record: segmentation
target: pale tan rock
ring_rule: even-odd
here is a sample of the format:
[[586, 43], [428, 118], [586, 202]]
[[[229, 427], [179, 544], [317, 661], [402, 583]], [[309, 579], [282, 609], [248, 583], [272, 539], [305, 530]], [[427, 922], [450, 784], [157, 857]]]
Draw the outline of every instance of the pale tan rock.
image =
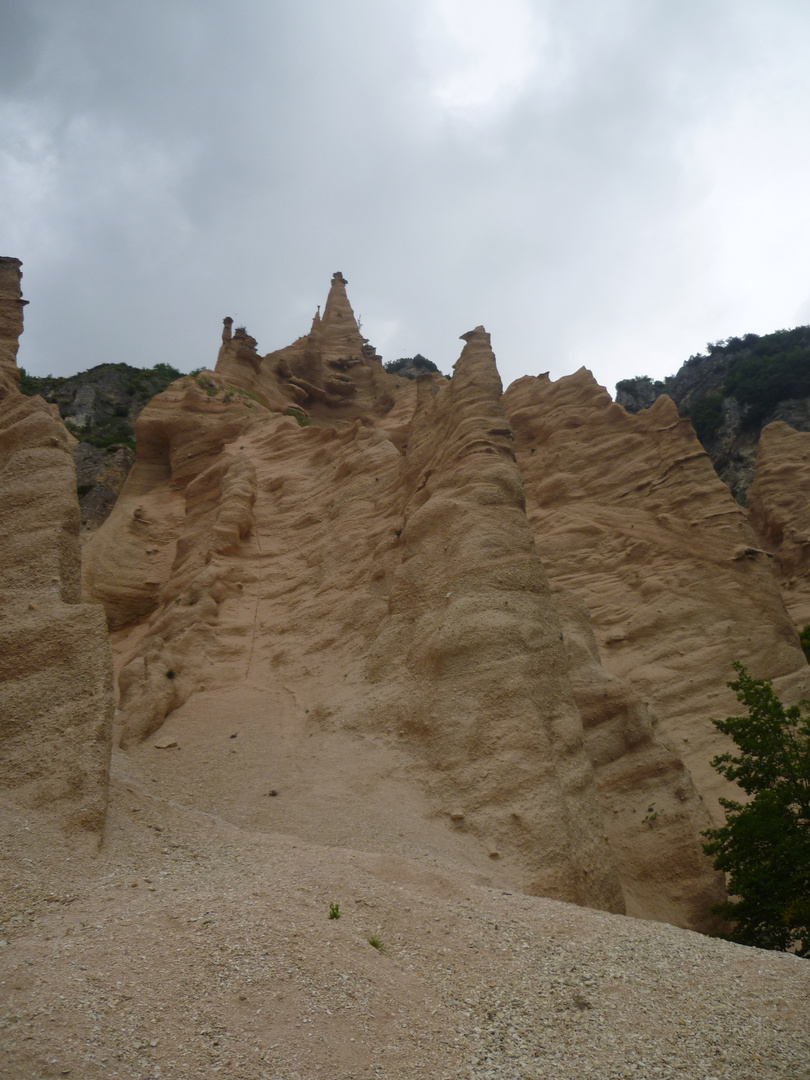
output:
[[421, 384], [402, 474], [402, 527], [387, 576], [388, 617], [379, 628], [369, 673], [383, 684], [378, 706], [398, 730], [404, 730], [427, 768], [436, 801], [441, 800], [448, 816], [463, 813], [464, 827], [504, 863], [511, 863], [524, 891], [564, 898], [610, 910], [623, 910], [623, 898], [583, 742], [581, 722], [566, 675], [560, 625], [525, 516], [521, 478], [512, 453], [512, 434], [500, 407], [501, 387], [487, 333], [480, 327], [464, 336], [467, 342], [448, 385]]
[[[85, 544], [83, 556], [83, 585], [85, 598], [104, 604], [110, 628], [121, 626], [154, 610], [177, 553], [176, 546], [186, 509], [183, 491], [186, 485], [218, 462], [223, 446], [250, 425], [253, 410], [264, 413], [264, 407], [246, 396], [223, 387], [213, 374], [209, 380], [181, 379], [151, 401], [136, 422], [137, 456], [106, 526], [96, 531]], [[240, 497], [233, 474], [230, 480], [231, 497], [220, 521], [220, 543], [231, 542], [233, 530], [247, 527], [243, 519], [248, 509], [236, 509]], [[219, 487], [213, 497], [219, 502]]]
[[[699, 833], [707, 819], [679, 755], [655, 735], [650, 712], [629, 685], [603, 671], [580, 608], [565, 599], [567, 642], [535, 547], [488, 335], [481, 329], [471, 332], [452, 379], [402, 380], [384, 373], [377, 358], [344, 356], [356, 333], [342, 280], [334, 280], [327, 308], [308, 337], [256, 364], [244, 354], [240, 385], [227, 372], [238, 360], [226, 332], [218, 372], [179, 381], [143, 410], [137, 461], [115, 513], [88, 545], [87, 590], [106, 602], [120, 670], [120, 738], [130, 753], [169, 720], [168, 737], [179, 736], [187, 763], [237, 716], [249, 728], [252, 772], [240, 778], [238, 798], [211, 797], [209, 812], [240, 815], [263, 828], [280, 819], [265, 798], [269, 787], [282, 792], [285, 826], [312, 838], [364, 834], [371, 813], [380, 845], [397, 834], [386, 803], [395, 767], [402, 828], [429, 835], [486, 880], [619, 911], [626, 901], [640, 914], [707, 929], [709, 904], [720, 898], [719, 883], [702, 856]], [[350, 372], [357, 389], [349, 406], [329, 398], [325, 369]], [[287, 412], [289, 385], [323, 389], [307, 398], [305, 425]], [[379, 410], [379, 387], [394, 403]]]
[[716, 796], [732, 792], [709, 764], [712, 757], [728, 747], [709, 719], [736, 711], [737, 701], [724, 684], [733, 677], [732, 660], [742, 660], [756, 678], [771, 678], [795, 696], [806, 682], [808, 671], [767, 555], [740, 508], [715, 474], [687, 419], [680, 419], [671, 400], [662, 395], [651, 408], [633, 416], [612, 401], [587, 370], [551, 383], [547, 376], [520, 378], [504, 394], [504, 409], [516, 432], [516, 454], [525, 479], [528, 515], [549, 577], [574, 591], [588, 607], [604, 667], [628, 682], [660, 719], [659, 737], [684, 761], [713, 815], [720, 816]]
[[558, 585], [552, 588], [552, 596], [562, 623], [569, 676], [585, 732], [585, 745], [595, 773], [611, 850], [618, 867], [629, 916], [660, 920], [704, 932], [720, 930], [720, 925], [709, 909], [724, 899], [723, 875], [713, 870], [711, 860], [703, 853], [701, 834], [711, 823], [709, 814], [682, 760], [656, 738], [656, 717], [626, 682], [607, 672], [600, 664], [598, 648], [587, 610], [570, 590]]
[[0, 586], [0, 738], [3, 761], [0, 780], [4, 800], [36, 812], [40, 821], [48, 821], [73, 832], [87, 830], [99, 834], [103, 826], [107, 796], [113, 698], [111, 657], [101, 608], [80, 603], [79, 512], [70, 438], [55, 407], [38, 398], [23, 397], [17, 389], [14, 334], [23, 329], [18, 260], [0, 261], [0, 309], [2, 380], [0, 395], [0, 562], [3, 568]]
[[[484, 331], [473, 332], [451, 384], [423, 381], [404, 459], [386, 434], [356, 423], [349, 428], [301, 427], [293, 419], [259, 411], [191, 481], [184, 475], [182, 528], [176, 528], [176, 554], [159, 590], [159, 605], [144, 630], [122, 644], [120, 700], [123, 742], [144, 739], [187, 702], [199, 716], [204, 696], [228, 690], [228, 715], [249, 714], [249, 688], [266, 687], [265, 697], [280, 683], [311, 704], [307, 733], [330, 731], [349, 746], [363, 730], [405, 749], [416, 788], [422, 791], [453, 843], [490, 865], [497, 850], [500, 875], [530, 891], [548, 893], [616, 910], [624, 906], [584, 748], [581, 722], [566, 678], [560, 629], [522, 507], [521, 479], [511, 454], [511, 435], [499, 407], [500, 385]], [[239, 523], [223, 546], [218, 537], [227, 516], [224, 478], [233, 476], [234, 517]], [[194, 397], [174, 397], [173, 407], [202, 419]], [[174, 464], [186, 461], [175, 441], [164, 491], [175, 484]], [[152, 425], [157, 406], [168, 409], [172, 390], [150, 405], [141, 416]], [[462, 835], [452, 840], [450, 811], [464, 813]], [[115, 513], [96, 536], [115, 535]], [[123, 559], [106, 564], [110, 578]]]
[[312, 420], [338, 425], [349, 424], [361, 417], [365, 425], [388, 426], [387, 417], [402, 399], [409, 400], [412, 411], [415, 398], [400, 386], [408, 381], [386, 373], [374, 349], [361, 334], [346, 293], [346, 280], [340, 272], [334, 274], [323, 313], [316, 313], [309, 333], [289, 346], [260, 357], [256, 350], [257, 342], [244, 331], [231, 332], [231, 320], [227, 317], [216, 368], [217, 374], [255, 394], [269, 409], [296, 414], [305, 422]]
[[762, 431], [759, 443], [754, 481], [748, 490], [751, 522], [762, 544], [774, 557], [774, 566], [789, 613], [798, 629], [810, 624], [810, 433], [796, 431], [781, 421], [767, 425]]

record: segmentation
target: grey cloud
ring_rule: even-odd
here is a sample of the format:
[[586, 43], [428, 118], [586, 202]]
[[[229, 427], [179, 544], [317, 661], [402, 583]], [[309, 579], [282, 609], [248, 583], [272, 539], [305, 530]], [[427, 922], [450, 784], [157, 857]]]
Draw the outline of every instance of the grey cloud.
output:
[[281, 346], [303, 332], [335, 269], [344, 271], [367, 334], [392, 357], [420, 351], [448, 369], [458, 354], [458, 335], [481, 321], [491, 330], [505, 380], [549, 368], [555, 377], [586, 362], [606, 384], [638, 371], [666, 374], [711, 337], [770, 328], [755, 319], [787, 323], [806, 297], [806, 283], [784, 307], [735, 304], [733, 283], [711, 278], [718, 245], [704, 207], [715, 180], [710, 135], [747, 108], [778, 115], [788, 97], [786, 71], [807, 91], [797, 36], [810, 32], [810, 14], [785, 0], [764, 8], [752, 0], [701, 2], [554, 0], [532, 6], [550, 28], [539, 68], [508, 107], [472, 119], [441, 112], [431, 98], [422, 3], [307, 0], [291, 5], [205, 0], [139, 3], [31, 0], [16, 31], [22, 59], [13, 86], [0, 87], [0, 134], [11, 151], [0, 168], [0, 188], [17, 257], [23, 258], [29, 308], [20, 362], [35, 370], [68, 372], [110, 359], [144, 365], [165, 360], [185, 369], [214, 361], [221, 317], [228, 312], [247, 324], [265, 350]]

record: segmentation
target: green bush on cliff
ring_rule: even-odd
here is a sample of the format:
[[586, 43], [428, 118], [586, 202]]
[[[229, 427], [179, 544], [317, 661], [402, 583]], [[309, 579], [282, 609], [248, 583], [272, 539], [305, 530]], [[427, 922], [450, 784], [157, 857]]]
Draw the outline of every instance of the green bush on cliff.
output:
[[733, 716], [711, 722], [735, 741], [739, 754], [726, 753], [713, 758], [712, 766], [752, 798], [745, 804], [721, 797], [720, 802], [727, 814], [724, 826], [706, 831], [705, 853], [714, 857], [714, 867], [727, 874], [728, 901], [712, 910], [733, 924], [730, 938], [743, 944], [780, 951], [791, 950], [810, 958], [810, 714], [810, 701], [787, 707], [777, 698], [770, 681], [753, 679], [739, 662], [733, 665], [739, 676], [728, 684], [748, 711], [746, 716]]
[[400, 374], [407, 378], [415, 378], [414, 370], [419, 374], [424, 373], [439, 372], [437, 365], [420, 354], [417, 353], [413, 358], [407, 357], [388, 362], [384, 364], [385, 371], [390, 374]]
[[701, 443], [709, 442], [718, 433], [723, 421], [723, 395], [718, 393], [706, 395], [701, 398], [692, 406], [689, 415], [696, 433]]
[[782, 400], [810, 397], [810, 327], [804, 326], [789, 330], [781, 330], [765, 336], [747, 335], [745, 339], [732, 339], [725, 347], [732, 355], [724, 386], [725, 393], [733, 396], [749, 408], [744, 419], [748, 426], [759, 424]]
[[134, 420], [148, 401], [182, 374], [168, 363], [159, 363], [150, 368], [142, 369], [119, 363], [101, 365], [73, 376], [33, 376], [20, 367], [19, 389], [26, 396], [41, 395], [46, 401], [56, 404], [69, 430], [80, 441], [100, 447], [126, 445], [134, 449]]

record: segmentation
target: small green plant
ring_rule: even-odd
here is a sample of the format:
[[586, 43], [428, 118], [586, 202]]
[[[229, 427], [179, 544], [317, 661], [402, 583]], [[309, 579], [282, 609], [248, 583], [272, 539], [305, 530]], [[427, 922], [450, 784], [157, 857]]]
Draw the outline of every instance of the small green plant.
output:
[[172, 680], [176, 677], [176, 673], [174, 669], [170, 668], [165, 673], [168, 679]]
[[655, 809], [655, 805], [651, 803], [647, 810], [647, 814], [642, 820], [643, 823], [648, 823], [650, 824], [658, 817], [658, 813]]
[[215, 385], [211, 381], [199, 376], [194, 376], [197, 383], [208, 395], [210, 397], [214, 397], [219, 392], [220, 388]]
[[378, 936], [373, 934], [369, 934], [366, 939], [370, 945], [378, 951], [382, 953], [386, 951], [384, 944]]
[[329, 916], [328, 916], [330, 920], [336, 920], [340, 918], [339, 903], [330, 903], [329, 908]]
[[810, 661], [810, 623], [803, 628], [800, 634], [800, 644], [809, 663]]
[[296, 420], [300, 427], [304, 427], [310, 425], [311, 419], [300, 410], [290, 406], [286, 411], [286, 415], [293, 417]]

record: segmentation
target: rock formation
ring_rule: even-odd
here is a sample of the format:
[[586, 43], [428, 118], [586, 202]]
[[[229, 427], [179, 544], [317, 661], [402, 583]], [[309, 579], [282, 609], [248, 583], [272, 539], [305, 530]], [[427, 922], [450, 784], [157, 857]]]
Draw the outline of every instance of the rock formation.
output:
[[[251, 756], [291, 779], [337, 744], [359, 763], [352, 785], [388, 783], [368, 740], [394, 759], [415, 801], [410, 828], [430, 830], [481, 873], [525, 891], [705, 928], [721, 887], [701, 851], [699, 833], [709, 819], [679, 754], [658, 742], [651, 712], [627, 682], [603, 670], [583, 606], [565, 591], [552, 595], [535, 543], [489, 338], [481, 327], [469, 333], [450, 382], [437, 373], [414, 381], [387, 374], [374, 350], [360, 335], [339, 273], [335, 275], [323, 315], [316, 315], [310, 333], [290, 346], [261, 357], [254, 339], [226, 319], [216, 371], [179, 380], [150, 403], [137, 422], [138, 457], [110, 518], [85, 546], [85, 592], [106, 608], [119, 669], [120, 739], [132, 754], [163, 726], [193, 743], [213, 737], [216, 709], [240, 716], [251, 733]], [[269, 827], [266, 769], [257, 770], [227, 807], [212, 803], [209, 809]], [[297, 830], [308, 820], [318, 836], [333, 827], [315, 792], [298, 791]], [[342, 827], [365, 831], [344, 789], [339, 797]]]
[[[723, 894], [700, 844], [720, 782], [707, 763], [723, 745], [707, 718], [734, 703], [724, 684], [737, 657], [797, 697], [809, 674], [778, 587], [784, 585], [794, 618], [806, 608], [806, 505], [784, 497], [806, 483], [807, 439], [776, 425], [764, 433], [751, 506], [760, 541], [668, 398], [631, 417], [583, 371], [565, 380], [521, 379], [503, 394], [487, 332], [470, 330], [450, 381], [436, 372], [411, 379], [387, 372], [355, 322], [340, 273], [306, 336], [265, 356], [247, 330], [226, 319], [216, 370], [176, 379], [136, 419], [137, 457], [107, 521], [85, 541], [79, 604], [78, 509], [70, 439], [52, 404], [18, 393], [15, 357], [22, 313], [17, 260], [0, 260], [0, 547], [4, 568], [0, 641], [0, 738], [3, 744], [0, 981], [6, 991], [0, 1069], [4, 1076], [129, 1074], [342, 1076], [615, 1075], [634, 1069], [762, 1079], [796, 1074], [807, 1059], [805, 962], [617, 916], [618, 912], [704, 931], [717, 928], [708, 910]], [[76, 856], [86, 845], [54, 844], [50, 824], [96, 838], [105, 813], [112, 691], [104, 612], [116, 666], [118, 701], [104, 843], [92, 860]], [[742, 1011], [726, 1006], [729, 978]]]
[[689, 417], [718, 474], [741, 505], [747, 506], [747, 490], [754, 477], [758, 443], [763, 427], [775, 421], [785, 422], [794, 430], [810, 432], [810, 325], [763, 335], [750, 334], [707, 345], [707, 353], [691, 356], [675, 374], [659, 381], [643, 376], [619, 381], [616, 386], [616, 401], [632, 413], [648, 408], [663, 394], [674, 400], [680, 415]]
[[584, 369], [553, 384], [546, 376], [520, 378], [504, 394], [504, 410], [516, 433], [516, 454], [526, 485], [527, 510], [542, 560], [552, 581], [571, 589], [587, 606], [605, 668], [629, 683], [660, 719], [660, 737], [686, 764], [696, 785], [717, 814], [716, 795], [729, 792], [708, 762], [726, 746], [707, 718], [727, 715], [737, 703], [725, 684], [733, 675], [730, 662], [741, 659], [756, 678], [772, 678], [789, 696], [808, 695], [808, 669], [773, 573], [772, 559], [750, 527], [745, 513], [717, 477], [690, 424], [665, 395], [639, 415], [628, 415]]
[[134, 459], [134, 421], [151, 398], [165, 389], [181, 372], [162, 362], [151, 369], [134, 368], [122, 363], [106, 363], [70, 377], [35, 376], [24, 371], [19, 382], [20, 391], [27, 396], [38, 396], [57, 406], [69, 432], [77, 440], [73, 447], [81, 515], [81, 532], [84, 537], [99, 526], [110, 513]]
[[18, 391], [17, 346], [23, 327], [19, 260], [0, 259], [0, 503], [2, 510], [0, 545], [2, 619], [0, 623], [0, 737], [3, 761], [0, 783], [5, 804], [29, 811], [72, 832], [86, 830], [98, 834], [104, 824], [113, 705], [111, 659], [102, 609], [81, 602], [79, 514], [70, 438], [56, 408], [39, 398], [26, 398]]
[[781, 586], [788, 611], [795, 625], [802, 628], [810, 623], [810, 476], [810, 433], [796, 431], [783, 422], [774, 422], [763, 429], [759, 443], [754, 481], [748, 492], [751, 521], [763, 544], [773, 555], [774, 568]]

